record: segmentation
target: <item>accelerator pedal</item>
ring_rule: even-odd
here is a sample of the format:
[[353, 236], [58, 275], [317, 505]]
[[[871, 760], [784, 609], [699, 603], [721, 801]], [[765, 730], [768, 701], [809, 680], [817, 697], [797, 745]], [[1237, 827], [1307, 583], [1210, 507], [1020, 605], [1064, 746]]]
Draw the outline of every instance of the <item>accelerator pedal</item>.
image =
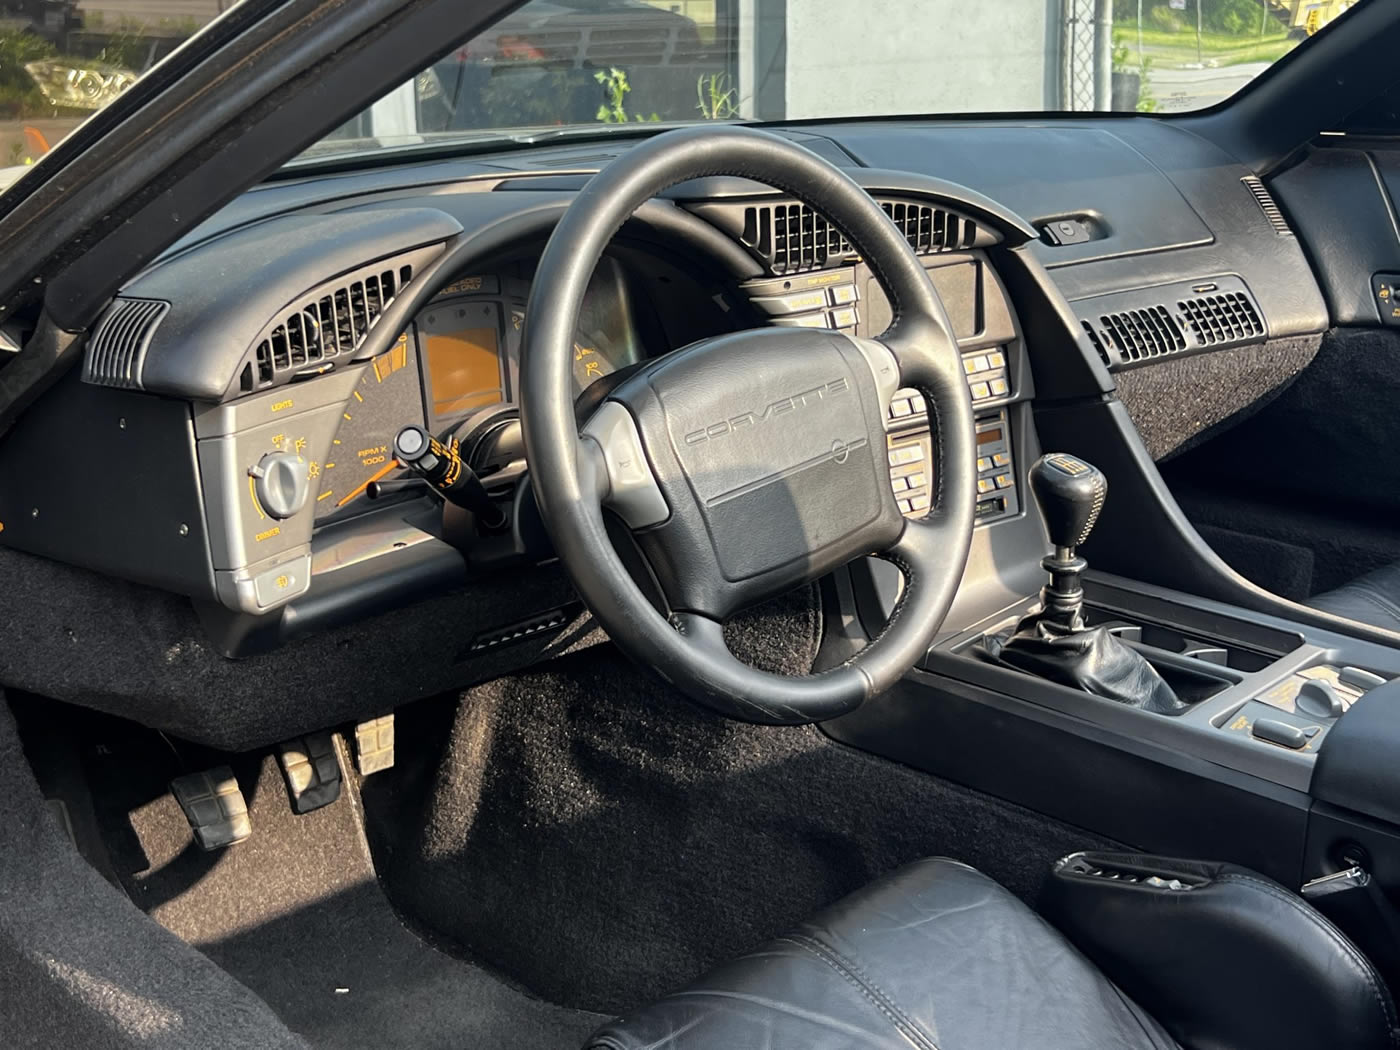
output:
[[341, 789], [341, 771], [331, 733], [318, 733], [279, 744], [279, 756], [291, 799], [292, 809], [298, 814], [308, 813], [334, 802], [339, 798]]
[[204, 851], [213, 851], [244, 840], [251, 835], [251, 823], [246, 801], [230, 766], [221, 766], [200, 772], [181, 776], [171, 781], [170, 788], [191, 826], [198, 844]]
[[395, 759], [394, 726], [394, 715], [391, 713], [382, 717], [356, 724], [355, 732], [358, 770], [363, 777], [393, 767]]

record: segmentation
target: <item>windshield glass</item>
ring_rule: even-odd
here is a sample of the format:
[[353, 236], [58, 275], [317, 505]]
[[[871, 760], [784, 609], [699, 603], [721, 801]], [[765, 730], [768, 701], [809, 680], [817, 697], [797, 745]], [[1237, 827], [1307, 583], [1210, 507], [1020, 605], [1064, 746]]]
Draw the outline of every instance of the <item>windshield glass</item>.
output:
[[[311, 157], [461, 139], [482, 142], [595, 132], [626, 124], [970, 113], [1124, 111], [1172, 114], [1210, 106], [1229, 97], [1278, 59], [1362, 0], [532, 0], [382, 99], [309, 151]], [[0, 0], [0, 187], [10, 182], [182, 43], [241, 0]]]
[[632, 124], [973, 113], [1124, 111], [1164, 114], [1187, 112], [1219, 103], [1350, 8], [1369, 0], [800, 0], [532, 0], [427, 69], [311, 150], [312, 156], [457, 139], [486, 141], [588, 133]]

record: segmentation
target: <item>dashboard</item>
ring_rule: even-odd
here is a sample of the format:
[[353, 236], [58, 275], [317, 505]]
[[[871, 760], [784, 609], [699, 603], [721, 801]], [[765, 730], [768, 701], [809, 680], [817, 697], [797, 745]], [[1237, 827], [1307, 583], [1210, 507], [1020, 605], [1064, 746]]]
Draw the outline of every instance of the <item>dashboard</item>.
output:
[[[532, 503], [517, 423], [520, 355], [534, 263], [550, 230], [605, 153], [552, 148], [408, 171], [382, 170], [263, 186], [203, 225], [124, 289], [87, 338], [81, 361], [0, 443], [0, 544], [191, 598], [219, 652], [242, 656], [399, 608], [472, 580], [501, 580], [500, 631], [483, 631], [484, 647], [558, 627], [560, 611], [513, 608], [508, 573], [548, 563], [552, 555]], [[968, 600], [998, 602], [1022, 586], [999, 572], [1040, 540], [1024, 511], [1023, 472], [1037, 453], [1035, 411], [1113, 395], [1119, 371], [1324, 329], [1327, 313], [1297, 241], [1280, 233], [1242, 171], [1214, 148], [1154, 120], [1049, 127], [869, 125], [810, 128], [792, 136], [844, 166], [879, 201], [926, 267], [945, 304], [960, 346], [978, 430], [977, 521]], [[711, 178], [684, 185], [645, 205], [622, 231], [589, 286], [573, 346], [575, 392], [693, 340], [754, 325], [818, 326], [874, 337], [890, 323], [890, 308], [872, 274], [822, 215], [745, 179]], [[492, 534], [458, 507], [440, 502], [395, 459], [394, 436], [407, 424], [463, 440], [465, 454], [512, 527]], [[919, 392], [900, 391], [886, 423], [892, 489], [905, 515], [923, 516], [937, 499], [938, 465]], [[1037, 179], [1020, 176], [1028, 149], [1040, 159]]]

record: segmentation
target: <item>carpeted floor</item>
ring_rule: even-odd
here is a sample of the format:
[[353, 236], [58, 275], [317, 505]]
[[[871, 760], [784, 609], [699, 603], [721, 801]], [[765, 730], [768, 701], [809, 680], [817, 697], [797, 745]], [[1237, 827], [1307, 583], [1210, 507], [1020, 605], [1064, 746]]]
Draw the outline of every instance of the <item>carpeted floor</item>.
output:
[[1034, 898], [1054, 859], [1075, 849], [1107, 845], [1095, 836], [955, 785], [835, 744], [814, 728], [782, 729], [741, 725], [700, 712], [606, 646], [469, 691], [455, 715], [426, 705], [399, 713], [402, 749], [423, 756], [436, 744], [442, 758], [421, 772], [421, 795], [366, 782], [365, 799], [381, 873], [397, 906], [553, 1001], [617, 1013], [677, 987], [718, 962], [770, 937], [886, 871], [918, 857], [943, 854], [973, 863], [1026, 899]]
[[[35, 783], [4, 693], [0, 691], [0, 1020], [0, 1044], [15, 1048], [79, 1047], [88, 1050], [187, 1050], [192, 1047], [267, 1050], [305, 1046], [246, 986], [149, 919], [79, 856]], [[83, 822], [73, 806], [75, 833]]]
[[555, 1050], [579, 1046], [603, 1018], [540, 1001], [491, 972], [436, 949], [407, 928], [391, 908], [375, 878], [353, 792], [347, 786], [338, 802], [307, 815], [292, 814], [280, 768], [273, 758], [248, 757], [234, 767], [249, 803], [254, 832], [251, 838], [216, 854], [195, 848], [187, 822], [165, 787], [174, 753], [150, 752], [152, 735], [104, 720], [105, 731], [91, 742], [92, 783], [109, 855], [131, 898], [163, 926], [197, 948], [262, 998], [285, 1023], [314, 1046], [350, 1050], [404, 1046], [419, 1048], [513, 1048]]

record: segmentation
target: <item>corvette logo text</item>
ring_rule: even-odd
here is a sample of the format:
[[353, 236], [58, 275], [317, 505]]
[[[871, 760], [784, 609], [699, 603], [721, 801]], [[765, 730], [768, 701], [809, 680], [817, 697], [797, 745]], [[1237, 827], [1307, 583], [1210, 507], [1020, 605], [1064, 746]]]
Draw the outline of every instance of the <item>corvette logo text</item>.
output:
[[848, 392], [850, 388], [849, 378], [843, 377], [774, 401], [759, 410], [747, 412], [721, 420], [706, 427], [686, 433], [684, 437], [685, 444], [693, 446], [704, 443], [743, 429], [760, 425], [800, 409], [819, 406], [821, 402]]

